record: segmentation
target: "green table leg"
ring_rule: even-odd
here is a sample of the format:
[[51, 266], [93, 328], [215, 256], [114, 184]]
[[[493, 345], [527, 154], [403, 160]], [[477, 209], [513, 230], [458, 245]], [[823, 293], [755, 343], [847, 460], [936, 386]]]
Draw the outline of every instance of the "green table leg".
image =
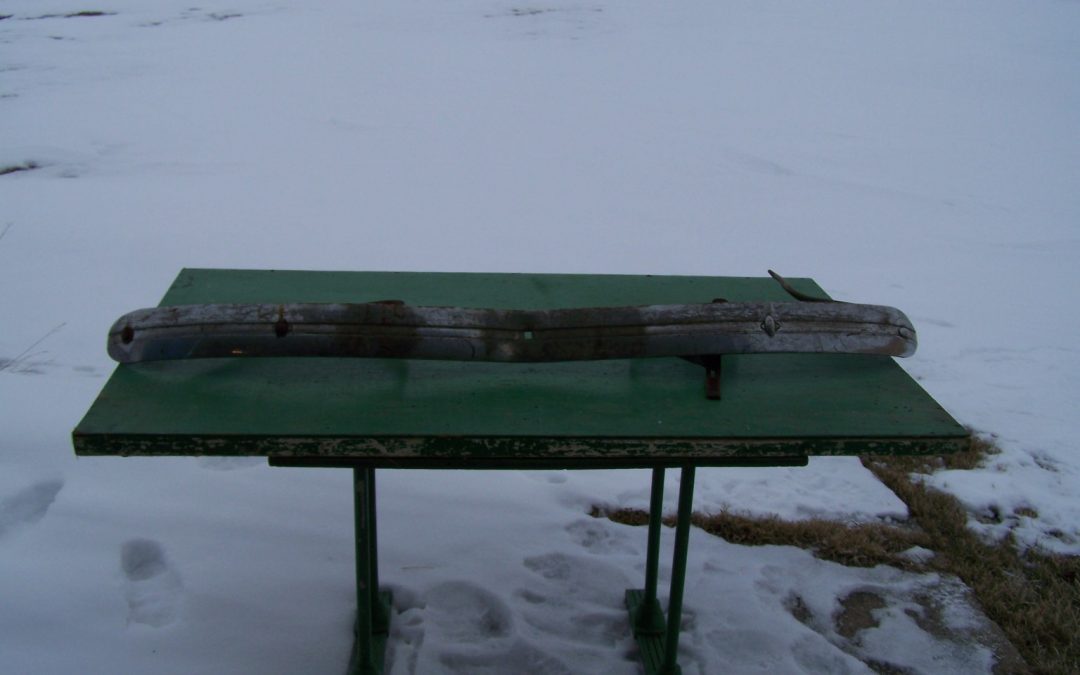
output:
[[656, 562], [659, 551], [659, 532], [663, 485], [663, 469], [654, 469], [652, 488], [646, 569], [646, 588], [642, 590], [631, 589], [626, 592], [626, 601], [635, 637], [644, 663], [646, 675], [681, 675], [681, 670], [677, 664], [677, 656], [689, 539], [689, 533], [696, 468], [689, 466], [682, 469], [679, 497], [679, 504], [668, 611], [666, 620], [656, 598]]
[[353, 469], [354, 495], [357, 616], [356, 625], [356, 637], [348, 671], [350, 675], [380, 675], [383, 671], [385, 647], [388, 629], [390, 598], [389, 593], [378, 593], [377, 550], [374, 481], [374, 469], [357, 467]]
[[677, 651], [682, 609], [689, 540], [689, 534], [696, 469], [692, 466], [682, 468], [679, 495], [679, 504], [668, 611], [668, 619], [664, 661], [660, 675], [679, 675], [681, 671], [677, 664]]
[[653, 469], [650, 502], [645, 583], [645, 588], [640, 598], [634, 601], [635, 609], [632, 614], [632, 624], [635, 635], [659, 635], [665, 632], [664, 616], [657, 597], [657, 584], [665, 470], [663, 467]]
[[370, 588], [378, 594], [378, 600], [372, 604], [372, 633], [378, 635], [384, 635], [388, 633], [389, 625], [389, 600], [383, 602], [384, 598], [389, 598], [389, 593], [377, 591], [380, 587], [378, 569], [376, 492], [375, 485], [375, 469], [367, 468], [368, 480], [367, 492], [368, 500], [369, 550]]

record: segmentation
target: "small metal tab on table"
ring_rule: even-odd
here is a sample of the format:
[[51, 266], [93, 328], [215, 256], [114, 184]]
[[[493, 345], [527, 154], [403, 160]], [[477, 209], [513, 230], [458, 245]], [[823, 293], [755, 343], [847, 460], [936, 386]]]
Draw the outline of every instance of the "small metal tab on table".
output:
[[[78, 455], [265, 455], [273, 466], [350, 468], [354, 477], [356, 542], [357, 636], [349, 668], [351, 673], [381, 673], [391, 613], [390, 596], [379, 592], [375, 502], [376, 468], [524, 469], [647, 468], [653, 469], [645, 587], [625, 593], [631, 622], [648, 673], [675, 674], [695, 470], [702, 466], [799, 465], [810, 455], [943, 453], [963, 448], [969, 434], [888, 356], [835, 354], [733, 354], [706, 365], [708, 392], [718, 395], [722, 377], [723, 400], [702, 396], [702, 366], [674, 357], [558, 363], [493, 363], [360, 358], [263, 358], [183, 360], [120, 364], [72, 436]], [[161, 303], [166, 306], [220, 303], [358, 303], [394, 298], [411, 305], [535, 309], [706, 303], [719, 296], [734, 302], [786, 302], [792, 297], [770, 278], [352, 272], [303, 272], [183, 269]], [[657, 592], [664, 469], [679, 468], [682, 476], [666, 619]], [[816, 299], [825, 295], [810, 279], [789, 279], [789, 287]]]

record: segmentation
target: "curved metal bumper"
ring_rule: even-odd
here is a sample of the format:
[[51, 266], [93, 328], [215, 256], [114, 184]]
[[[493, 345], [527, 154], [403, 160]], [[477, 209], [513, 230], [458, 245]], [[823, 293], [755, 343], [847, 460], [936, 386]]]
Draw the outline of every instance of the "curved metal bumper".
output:
[[352, 304], [312, 303], [288, 304], [214, 304], [171, 306], [138, 310], [120, 317], [108, 332], [108, 354], [120, 363], [189, 358], [310, 356], [433, 359], [508, 362], [537, 362], [754, 353], [831, 353], [876, 354], [904, 357], [913, 354], [917, 345], [915, 330], [902, 311], [884, 306], [829, 302], [722, 303], [538, 310], [481, 309], [410, 306], [395, 301]]

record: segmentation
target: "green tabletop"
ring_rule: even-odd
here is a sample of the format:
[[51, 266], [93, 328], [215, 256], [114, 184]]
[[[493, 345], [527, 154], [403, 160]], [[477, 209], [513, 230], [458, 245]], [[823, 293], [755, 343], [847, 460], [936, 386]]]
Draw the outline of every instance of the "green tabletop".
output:
[[[676, 358], [530, 364], [330, 358], [245, 358], [150, 362], [119, 366], [73, 434], [77, 455], [264, 455], [280, 461], [363, 464], [376, 467], [651, 466], [689, 464], [797, 463], [810, 454], [935, 453], [960, 449], [969, 434], [890, 358], [881, 356], [756, 354], [724, 356], [722, 401], [705, 398], [703, 368]], [[409, 304], [528, 309], [708, 302], [720, 296], [730, 301], [790, 301], [790, 297], [770, 278], [653, 276], [282, 271], [183, 269], [160, 304], [403, 301]], [[792, 279], [792, 285], [804, 292], [825, 296], [811, 279]]]

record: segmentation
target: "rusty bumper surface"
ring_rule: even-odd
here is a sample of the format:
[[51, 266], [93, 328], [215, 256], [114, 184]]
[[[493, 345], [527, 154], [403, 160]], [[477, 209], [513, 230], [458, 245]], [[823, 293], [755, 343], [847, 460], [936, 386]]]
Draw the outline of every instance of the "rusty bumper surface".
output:
[[396, 302], [369, 303], [227, 304], [188, 305], [141, 309], [122, 316], [108, 332], [108, 353], [119, 363], [192, 358], [289, 356], [396, 358], [508, 362], [537, 362], [754, 353], [841, 353], [910, 356], [917, 347], [915, 330], [904, 313], [892, 307], [834, 302], [748, 302], [534, 310], [483, 309], [411, 306]]

